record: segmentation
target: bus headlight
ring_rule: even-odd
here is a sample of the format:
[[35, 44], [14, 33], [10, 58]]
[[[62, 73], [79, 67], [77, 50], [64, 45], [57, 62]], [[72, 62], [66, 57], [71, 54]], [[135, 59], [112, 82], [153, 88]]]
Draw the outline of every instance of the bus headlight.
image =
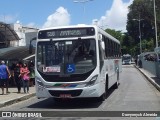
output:
[[41, 78], [36, 77], [35, 79], [38, 87], [44, 87], [44, 85], [40, 79]]
[[97, 79], [98, 75], [94, 75], [96, 76], [93, 76], [91, 80], [87, 83], [85, 87], [94, 85]]

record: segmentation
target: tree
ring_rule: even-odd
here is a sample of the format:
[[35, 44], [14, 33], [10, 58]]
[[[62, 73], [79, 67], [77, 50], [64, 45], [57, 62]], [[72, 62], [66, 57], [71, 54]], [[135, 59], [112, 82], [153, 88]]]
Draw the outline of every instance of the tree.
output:
[[[154, 46], [155, 44], [155, 35], [154, 18], [154, 10], [153, 1], [149, 0], [134, 0], [132, 4], [129, 6], [129, 10], [127, 24], [126, 28], [128, 32], [128, 35], [132, 37], [132, 40], [134, 40], [132, 45], [135, 46], [132, 48], [138, 48], [139, 46], [140, 40], [139, 25], [139, 21], [140, 23], [141, 32], [142, 44], [143, 52], [144, 50], [146, 51], [153, 50], [153, 42], [150, 41], [154, 41]], [[159, 13], [160, 9], [160, 1], [158, 0], [156, 0], [156, 4], [157, 22], [158, 34], [159, 36], [160, 26], [160, 17]], [[143, 47], [146, 46], [148, 47]]]
[[105, 31], [117, 39], [121, 42], [122, 42], [123, 38], [123, 33], [121, 31], [117, 31], [113, 29], [108, 29], [110, 28], [106, 29]]

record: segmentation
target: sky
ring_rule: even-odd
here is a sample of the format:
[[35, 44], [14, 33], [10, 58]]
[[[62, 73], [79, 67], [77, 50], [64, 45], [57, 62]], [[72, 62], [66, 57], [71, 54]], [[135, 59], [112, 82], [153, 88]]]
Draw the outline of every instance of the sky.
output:
[[[127, 15], [128, 11], [129, 13], [128, 6], [132, 4], [133, 0], [3, 0], [1, 1], [0, 14], [0, 21], [10, 24], [10, 23], [14, 23], [18, 22], [24, 26], [40, 28], [45, 28], [59, 26], [73, 25], [82, 24], [96, 24], [104, 29], [108, 28], [117, 30], [126, 31], [126, 27]], [[80, 1], [78, 2], [75, 1]]]

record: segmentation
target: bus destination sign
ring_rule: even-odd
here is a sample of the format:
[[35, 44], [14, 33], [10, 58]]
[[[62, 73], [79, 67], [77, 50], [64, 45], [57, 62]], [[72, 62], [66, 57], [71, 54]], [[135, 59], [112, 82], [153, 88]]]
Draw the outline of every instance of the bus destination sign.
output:
[[73, 37], [79, 37], [86, 36], [90, 36], [95, 34], [95, 32], [94, 28], [90, 27], [88, 28], [75, 28], [61, 29], [45, 30], [39, 31], [38, 35], [38, 39], [43, 39], [54, 38], [58, 38]]

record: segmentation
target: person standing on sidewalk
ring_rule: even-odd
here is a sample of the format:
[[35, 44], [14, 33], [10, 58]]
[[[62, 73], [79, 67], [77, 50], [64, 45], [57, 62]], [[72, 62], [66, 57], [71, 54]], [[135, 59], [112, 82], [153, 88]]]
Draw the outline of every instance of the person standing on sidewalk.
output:
[[27, 89], [27, 93], [29, 93], [29, 74], [30, 72], [28, 68], [26, 63], [24, 63], [22, 68], [20, 70], [21, 75], [23, 84], [24, 93], [26, 93], [26, 87]]
[[1, 61], [0, 70], [0, 85], [2, 89], [2, 96], [4, 93], [4, 87], [6, 87], [6, 94], [9, 93], [8, 88], [8, 79], [11, 77], [8, 67], [6, 66], [4, 61]]
[[35, 84], [35, 76], [34, 63], [31, 61], [29, 65], [30, 77], [30, 85], [32, 88]]
[[20, 71], [20, 67], [19, 63], [17, 63], [14, 69], [14, 78], [18, 91], [18, 93], [21, 93], [21, 89], [22, 83]]

